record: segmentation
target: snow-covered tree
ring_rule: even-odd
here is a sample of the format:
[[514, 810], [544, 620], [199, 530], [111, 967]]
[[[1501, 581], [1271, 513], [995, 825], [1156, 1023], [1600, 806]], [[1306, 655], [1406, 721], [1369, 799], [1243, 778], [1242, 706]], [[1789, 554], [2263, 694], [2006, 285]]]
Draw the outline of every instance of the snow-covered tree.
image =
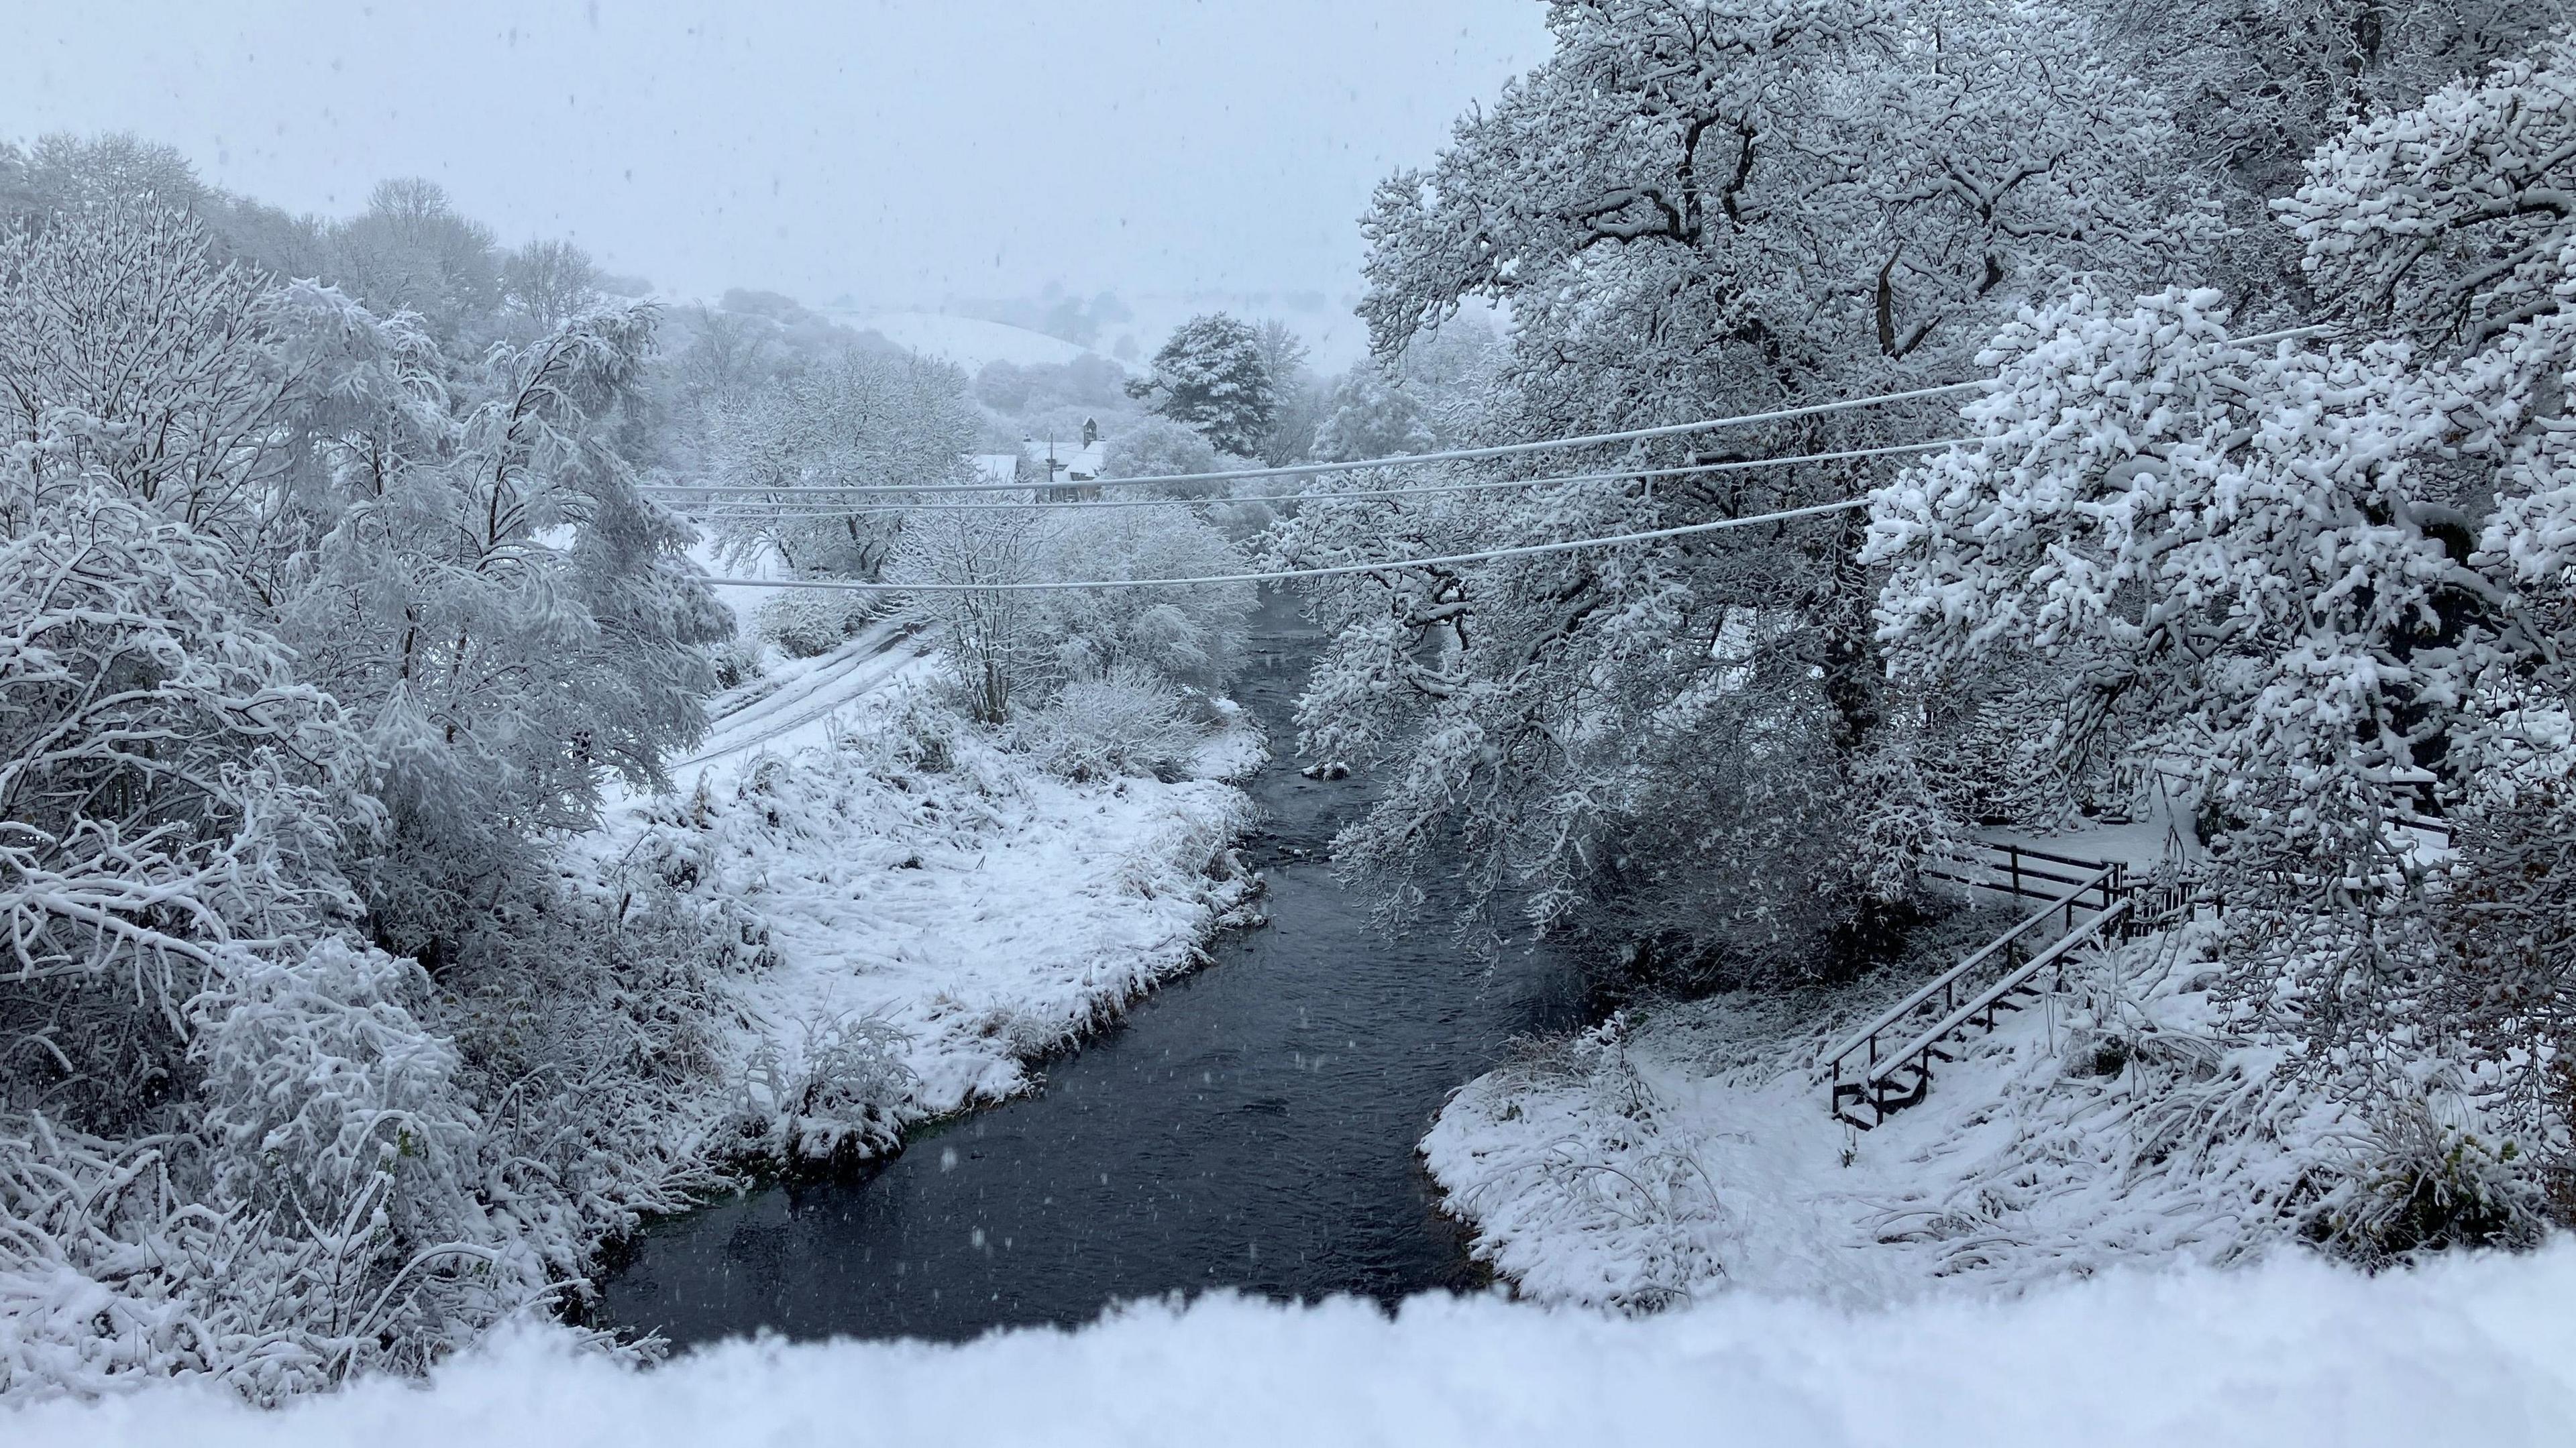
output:
[[499, 306], [503, 293], [501, 265], [491, 229], [457, 213], [442, 186], [417, 177], [383, 181], [372, 191], [366, 211], [331, 228], [328, 240], [327, 279], [381, 312], [409, 311], [418, 314], [443, 342], [472, 336]]
[[916, 596], [912, 608], [927, 625], [954, 673], [968, 713], [980, 724], [1001, 725], [1028, 694], [1041, 692], [1054, 667], [1040, 626], [1041, 606], [1035, 592], [997, 586], [1037, 581], [1047, 525], [1036, 511], [1003, 510], [923, 513], [907, 531], [888, 571], [889, 581], [941, 585]]
[[1309, 366], [1310, 349], [1291, 327], [1276, 318], [1263, 321], [1258, 328], [1265, 369], [1271, 379], [1272, 417], [1256, 456], [1275, 467], [1307, 459], [1326, 408], [1322, 384]]
[[[2077, 269], [2149, 281], [2183, 270], [2214, 234], [2211, 205], [2174, 154], [2172, 122], [2103, 58], [2079, 16], [2036, 3], [1882, 4], [1867, 0], [1573, 0], [1551, 6], [1552, 58], [1463, 121], [1435, 166], [1383, 182], [1367, 219], [1369, 292], [1361, 307], [1382, 357], [1395, 364], [1415, 335], [1483, 302], [1509, 310], [1511, 359], [1487, 385], [1477, 441], [1673, 423], [1960, 379], [1997, 323]], [[1900, 905], [1910, 855], [1931, 828], [1906, 708], [1886, 696], [1857, 524], [1827, 520], [1782, 529], [1364, 579], [1320, 591], [1337, 639], [1305, 707], [1310, 750], [1384, 764], [1394, 777], [1377, 811], [1341, 847], [1362, 872], [1392, 880], [1463, 839], [1470, 890], [1488, 901], [1518, 895], [1536, 920], [1571, 922], [1589, 905], [1624, 900], [1633, 930], [1780, 942]], [[1281, 557], [1335, 562], [1682, 524], [1849, 496], [1884, 473], [1851, 463], [1383, 507], [1306, 506], [1282, 535]], [[1880, 408], [1585, 460], [1591, 466], [1691, 463], [1921, 438], [1943, 423], [1933, 409]], [[1862, 801], [1916, 815], [1923, 828], [1866, 819]]]
[[1335, 386], [1313, 445], [1314, 457], [1326, 461], [1349, 461], [1432, 451], [1438, 443], [1422, 404], [1408, 386], [1388, 380], [1376, 367], [1365, 364], [1353, 368]]
[[314, 547], [309, 575], [284, 609], [292, 634], [337, 696], [363, 719], [385, 772], [377, 787], [393, 812], [398, 849], [364, 870], [378, 921], [415, 954], [452, 934], [481, 883], [513, 872], [539, 831], [587, 824], [609, 775], [648, 789], [664, 785], [662, 759], [700, 734], [711, 673], [705, 650], [733, 630], [681, 555], [691, 534], [635, 492], [632, 468], [606, 440], [650, 350], [656, 316], [649, 306], [622, 303], [581, 315], [525, 347], [495, 349], [474, 381], [483, 396], [425, 438], [394, 410], [331, 439], [337, 515]]
[[241, 265], [217, 261], [205, 228], [164, 207], [111, 201], [55, 213], [0, 239], [0, 420], [19, 448], [28, 487], [11, 498], [12, 506], [33, 506], [51, 486], [102, 475], [132, 497], [191, 527], [233, 541], [253, 566], [289, 459], [285, 443], [305, 378], [280, 351], [283, 333], [265, 281]]
[[275, 283], [197, 223], [133, 198], [112, 166], [77, 203], [39, 209], [0, 253], [0, 914], [11, 942], [0, 1021], [0, 1371], [59, 1371], [95, 1391], [121, 1373], [203, 1373], [264, 1398], [384, 1364], [416, 1371], [492, 1322], [560, 1293], [642, 1204], [665, 1206], [679, 1130], [661, 1108], [691, 1052], [666, 1003], [696, 999], [711, 954], [698, 934], [592, 918], [548, 858], [547, 830], [585, 823], [610, 772], [646, 788], [704, 726], [705, 644], [732, 631], [681, 554], [689, 532], [634, 492], [630, 406], [657, 320], [649, 307], [594, 309], [527, 343], [447, 349], [413, 316], [380, 317], [328, 286]]
[[[777, 489], [782, 496], [797, 488], [920, 487], [962, 482], [979, 432], [979, 418], [962, 372], [948, 364], [906, 355], [891, 357], [851, 349], [782, 386], [756, 394], [718, 423], [712, 480], [726, 486]], [[905, 493], [874, 500], [844, 495], [844, 510], [730, 522], [720, 536], [730, 557], [774, 552], [789, 568], [817, 576], [877, 578], [896, 544], [905, 521]]]
[[[1890, 565], [1880, 613], [1898, 667], [1948, 680], [2008, 658], [2035, 661], [2060, 686], [2048, 717], [2053, 761], [2121, 761], [2195, 775], [2229, 910], [2222, 949], [2248, 1023], [2304, 1037], [2320, 1080], [2396, 1121], [2435, 1086], [2478, 1102], [2525, 1144], [2561, 1142], [2574, 1102], [2544, 1063], [2564, 1053], [2575, 960], [2558, 925], [2576, 684], [2569, 672], [2572, 463], [2561, 417], [2576, 397], [2576, 226], [2564, 198], [2576, 183], [2576, 55], [2563, 44], [2354, 127], [2311, 157], [2302, 189], [2283, 204], [2310, 280], [2364, 340], [2250, 345], [2235, 341], [2217, 295], [2171, 291], [2124, 302], [2081, 295], [2006, 327], [1990, 353], [2003, 385], [1965, 410], [1978, 441], [1911, 471], [1874, 501], [1873, 557]], [[2431, 855], [2410, 820], [2429, 811], [2452, 817], [2453, 850]], [[2410, 1181], [2447, 1170], [2437, 1148], [2387, 1168]]]
[[[2457, 483], [2428, 458], [2447, 421], [2408, 377], [2404, 346], [2311, 351], [2288, 342], [2246, 347], [2231, 340], [2216, 293], [2170, 291], [2128, 302], [2082, 294], [2006, 327], [1986, 357], [2000, 369], [1997, 391], [1963, 409], [1978, 441], [1908, 472], [1874, 499], [1870, 561], [1888, 563], [1881, 632], [1903, 670], [1954, 676], [2026, 654], [2063, 687], [2054, 743], [2061, 758], [2147, 758], [2190, 771], [2194, 788], [2245, 818], [2269, 811], [2285, 831], [2338, 827], [2339, 819], [2266, 794], [2294, 781], [2305, 799], [2331, 788], [2401, 797], [2403, 781], [2444, 751], [2440, 709], [2469, 683], [2455, 644], [2492, 595], [2470, 564]], [[2329, 848], [2387, 852], [2378, 818], [2359, 819], [2362, 837]]]
[[502, 294], [507, 303], [541, 329], [551, 329], [601, 301], [600, 271], [587, 253], [567, 240], [540, 240], [510, 251], [501, 263]]
[[1219, 451], [1257, 456], [1277, 414], [1277, 384], [1260, 330], [1220, 312], [1193, 317], [1179, 327], [1155, 355], [1147, 375], [1127, 382], [1126, 392], [1162, 416], [1197, 430]]

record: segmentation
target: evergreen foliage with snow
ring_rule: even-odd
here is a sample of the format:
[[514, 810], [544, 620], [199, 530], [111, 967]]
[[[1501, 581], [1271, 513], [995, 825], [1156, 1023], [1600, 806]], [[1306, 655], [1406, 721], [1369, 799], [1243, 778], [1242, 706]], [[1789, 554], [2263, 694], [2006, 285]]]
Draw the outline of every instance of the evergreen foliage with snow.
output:
[[1262, 455], [1279, 407], [1281, 379], [1273, 367], [1294, 361], [1275, 338], [1267, 342], [1262, 330], [1218, 312], [1195, 317], [1182, 324], [1156, 353], [1146, 375], [1128, 381], [1125, 390], [1155, 413], [1196, 430], [1218, 451], [1250, 456]]

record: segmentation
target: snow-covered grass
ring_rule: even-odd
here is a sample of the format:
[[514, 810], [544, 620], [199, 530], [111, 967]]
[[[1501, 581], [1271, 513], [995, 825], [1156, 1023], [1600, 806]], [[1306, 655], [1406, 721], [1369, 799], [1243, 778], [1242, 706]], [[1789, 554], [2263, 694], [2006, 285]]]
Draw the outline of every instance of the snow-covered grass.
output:
[[[635, 804], [585, 845], [583, 866], [610, 892], [644, 871], [723, 912], [755, 945], [718, 987], [726, 1006], [701, 1124], [711, 1156], [784, 1160], [887, 1149], [906, 1123], [1006, 1097], [1028, 1087], [1031, 1062], [1103, 1023], [1150, 986], [1195, 964], [1203, 938], [1254, 889], [1228, 848], [1250, 805], [1225, 779], [1262, 757], [1248, 725], [1217, 736], [1191, 778], [1066, 781], [902, 687], [879, 687], [796, 729], [828, 729], [829, 738], [780, 753], [760, 746], [715, 757], [682, 795]], [[846, 652], [859, 660], [897, 655], [862, 636]], [[814, 709], [781, 704], [772, 713], [785, 722]]]
[[[1939, 1066], [1927, 1100], [1864, 1133], [1830, 1117], [1821, 1058], [1837, 1039], [1976, 940], [1995, 915], [1979, 911], [1924, 942], [1914, 958], [1861, 988], [1799, 996], [1735, 994], [1644, 1009], [1573, 1038], [1536, 1044], [1455, 1095], [1422, 1146], [1453, 1210], [1475, 1226], [1478, 1253], [1536, 1299], [1650, 1308], [1732, 1287], [1867, 1303], [1905, 1297], [1943, 1280], [1951, 1289], [2016, 1290], [2053, 1276], [2139, 1262], [2247, 1260], [2297, 1237], [2371, 1219], [2374, 1193], [2406, 1188], [2383, 1173], [2389, 1142], [2332, 1096], [2290, 1082], [2286, 1047], [2224, 1035], [2195, 926], [2084, 958], [2060, 990], [1955, 1047], [1960, 1059]], [[2454, 1146], [2478, 1131], [2464, 1102], [2433, 1093], [2425, 1120], [2436, 1139]]]
[[99, 1404], [45, 1403], [0, 1416], [0, 1435], [25, 1446], [370, 1444], [374, 1448], [491, 1443], [696, 1448], [717, 1444], [1087, 1445], [1318, 1444], [1460, 1445], [1577, 1444], [1908, 1445], [2209, 1445], [2515, 1448], [2576, 1442], [2576, 1359], [2566, 1352], [2576, 1244], [2561, 1243], [2529, 1258], [2479, 1257], [2370, 1278], [2297, 1258], [2242, 1272], [2122, 1272], [1998, 1302], [1940, 1298], [1861, 1311], [1749, 1293], [1643, 1320], [1477, 1298], [1418, 1297], [1392, 1318], [1351, 1299], [1303, 1307], [1212, 1296], [1185, 1308], [1145, 1304], [1078, 1331], [1019, 1330], [964, 1344], [734, 1342], [643, 1371], [574, 1349], [551, 1331], [509, 1336], [440, 1367], [428, 1386], [376, 1379], [264, 1414], [210, 1391], [173, 1386]]

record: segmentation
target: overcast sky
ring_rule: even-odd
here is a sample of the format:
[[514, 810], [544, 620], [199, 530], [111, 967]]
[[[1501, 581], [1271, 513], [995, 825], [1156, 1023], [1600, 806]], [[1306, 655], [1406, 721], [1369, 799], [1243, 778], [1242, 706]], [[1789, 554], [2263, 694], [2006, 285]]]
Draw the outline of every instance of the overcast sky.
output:
[[213, 182], [295, 210], [346, 214], [386, 175], [429, 175], [510, 241], [569, 234], [617, 269], [691, 295], [740, 284], [892, 304], [1029, 293], [1054, 280], [1075, 291], [1318, 290], [1338, 300], [1356, 288], [1357, 217], [1375, 180], [1394, 167], [1428, 161], [1457, 113], [1545, 55], [1544, 8], [1533, 0], [909, 0], [713, 5], [627, 0], [413, 4], [0, 0], [0, 33], [31, 40], [0, 93], [0, 136], [125, 129], [179, 146]]

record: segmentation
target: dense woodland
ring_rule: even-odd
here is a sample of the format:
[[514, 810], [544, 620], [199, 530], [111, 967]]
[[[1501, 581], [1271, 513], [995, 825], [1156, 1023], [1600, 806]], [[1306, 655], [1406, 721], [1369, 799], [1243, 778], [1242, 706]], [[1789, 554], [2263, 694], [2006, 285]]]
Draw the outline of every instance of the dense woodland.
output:
[[[0, 159], [0, 913], [0, 1286], [3, 1392], [208, 1373], [263, 1401], [375, 1370], [414, 1372], [516, 1315], [579, 1316], [603, 1245], [742, 1167], [703, 1127], [710, 1025], [767, 948], [760, 919], [706, 893], [678, 843], [609, 878], [564, 863], [612, 795], [667, 792], [715, 692], [898, 612], [935, 642], [955, 677], [935, 708], [1074, 779], [1167, 772], [1219, 724], [1256, 598], [1249, 586], [1082, 593], [789, 593], [741, 631], [705, 585], [707, 564], [890, 586], [1203, 575], [1385, 561], [1303, 593], [1331, 634], [1294, 747], [1385, 782], [1335, 854], [1397, 926], [1580, 939], [1621, 991], [1832, 985], [1944, 907], [1920, 875], [1968, 826], [2143, 817], [2150, 796], [2181, 799], [2195, 837], [2179, 883], [2228, 904], [2218, 954], [2234, 1031], [2294, 1045], [2300, 1086], [2384, 1119], [2396, 1207], [2339, 1246], [2374, 1262], [2428, 1245], [2528, 1241], [2569, 1210], [2570, 1024], [2576, 1017], [2576, 572], [2576, 48], [2554, 3], [1560, 0], [1554, 57], [1465, 118], [1426, 168], [1387, 178], [1365, 219], [1371, 361], [1321, 377], [1288, 327], [1211, 314], [1136, 361], [961, 371], [759, 291], [679, 304], [553, 240], [508, 246], [423, 180], [390, 180], [352, 217], [298, 218], [202, 184], [177, 153], [135, 138], [49, 138]], [[1112, 479], [1371, 458], [1788, 409], [1983, 378], [1996, 387], [1576, 456], [1589, 478], [1507, 491], [1335, 500], [1334, 490], [1575, 471], [1566, 455], [1187, 486], [1174, 510], [719, 505], [672, 490], [967, 486], [981, 456], [1099, 424]], [[1701, 522], [1866, 497], [1870, 506], [1751, 530], [1430, 568], [1399, 560]], [[1947, 449], [1635, 481], [1632, 471], [1947, 441]], [[1466, 902], [1422, 920], [1430, 880]]]

